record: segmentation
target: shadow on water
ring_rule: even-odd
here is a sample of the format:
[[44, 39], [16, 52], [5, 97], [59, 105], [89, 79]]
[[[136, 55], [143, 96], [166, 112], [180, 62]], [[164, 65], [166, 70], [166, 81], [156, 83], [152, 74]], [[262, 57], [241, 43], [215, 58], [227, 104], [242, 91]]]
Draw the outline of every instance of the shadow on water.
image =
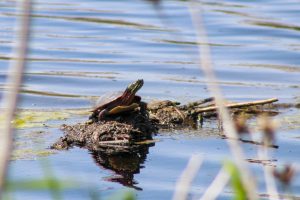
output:
[[116, 173], [110, 177], [104, 179], [111, 182], [116, 182], [121, 184], [125, 186], [133, 188], [137, 190], [142, 190], [142, 188], [137, 186], [138, 182], [134, 180], [134, 175], [140, 173], [140, 169], [144, 167], [144, 163], [146, 159], [149, 152], [149, 148], [156, 144], [152, 143], [151, 144], [147, 144], [140, 146], [137, 148], [127, 152], [115, 152], [111, 154], [106, 151], [92, 151], [90, 152], [96, 164], [102, 168], [111, 170]]

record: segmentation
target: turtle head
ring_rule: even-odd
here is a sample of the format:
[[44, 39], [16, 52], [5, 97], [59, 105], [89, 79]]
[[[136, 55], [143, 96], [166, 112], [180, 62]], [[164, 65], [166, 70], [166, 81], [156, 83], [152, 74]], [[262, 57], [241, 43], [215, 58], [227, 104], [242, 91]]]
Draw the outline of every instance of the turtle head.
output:
[[121, 97], [121, 101], [120, 104], [125, 105], [130, 105], [134, 100], [136, 96], [135, 95], [140, 88], [142, 87], [144, 82], [143, 79], [140, 79], [130, 84], [126, 89]]
[[138, 80], [130, 84], [127, 88], [127, 90], [132, 94], [130, 95], [135, 95], [138, 90], [142, 87], [144, 83], [143, 79], [138, 79]]

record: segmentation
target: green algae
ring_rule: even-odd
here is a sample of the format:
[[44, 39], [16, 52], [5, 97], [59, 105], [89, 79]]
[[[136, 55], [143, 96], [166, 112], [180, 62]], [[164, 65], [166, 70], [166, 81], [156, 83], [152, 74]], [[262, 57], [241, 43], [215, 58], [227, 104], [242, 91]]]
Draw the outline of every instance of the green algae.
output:
[[33, 128], [29, 128], [27, 129], [21, 129], [17, 131], [16, 130], [15, 138], [13, 146], [13, 151], [11, 156], [11, 160], [33, 160], [37, 159], [41, 157], [46, 157], [55, 153], [55, 151], [51, 149], [47, 148], [49, 142], [48, 140], [52, 133], [48, 131], [32, 129]]
[[[18, 110], [18, 113], [15, 119], [12, 123], [16, 129], [14, 144], [13, 143], [14, 149], [12, 153], [11, 160], [32, 160], [37, 159], [41, 157], [47, 157], [55, 153], [57, 151], [47, 148], [50, 144], [49, 145], [49, 140], [52, 136], [53, 132], [63, 123], [61, 122], [74, 117], [89, 115], [88, 109], [65, 109], [63, 110], [57, 110], [53, 111], [47, 110]], [[0, 120], [2, 120], [5, 118], [1, 115]]]
[[78, 109], [80, 110], [63, 110], [57, 111], [37, 110], [26, 110], [20, 111], [13, 123], [16, 129], [32, 128], [43, 127], [47, 126], [47, 122], [54, 121], [61, 121], [70, 118], [75, 115], [88, 115], [88, 110], [82, 110]]
[[294, 112], [296, 113], [292, 113], [288, 115], [282, 117], [279, 121], [280, 121], [281, 129], [284, 130], [295, 130], [300, 129], [300, 112]]
[[33, 149], [25, 148], [23, 149], [17, 149], [13, 150], [12, 157], [11, 155], [11, 160], [33, 160], [39, 157], [46, 157], [55, 153], [55, 151], [50, 149]]

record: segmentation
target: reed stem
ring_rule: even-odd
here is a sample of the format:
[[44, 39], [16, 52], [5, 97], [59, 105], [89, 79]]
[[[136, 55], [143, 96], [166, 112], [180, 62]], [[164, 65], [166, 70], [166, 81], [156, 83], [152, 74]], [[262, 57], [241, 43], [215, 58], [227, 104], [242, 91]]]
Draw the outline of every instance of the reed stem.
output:
[[225, 101], [222, 96], [221, 91], [218, 85], [216, 76], [213, 70], [212, 62], [209, 44], [205, 26], [203, 25], [201, 9], [201, 2], [191, 1], [189, 9], [192, 21], [195, 28], [198, 46], [198, 50], [200, 58], [200, 66], [205, 75], [208, 88], [215, 100], [219, 117], [220, 117], [224, 129], [224, 133], [227, 137], [234, 138], [231, 140], [227, 140], [229, 146], [235, 162], [241, 174], [241, 178], [247, 192], [248, 197], [250, 200], [254, 200], [258, 199], [258, 195], [256, 189], [254, 181], [246, 164], [244, 154], [238, 142], [238, 135], [234, 127], [234, 125], [231, 119], [228, 111], [225, 105]]
[[13, 139], [13, 126], [12, 122], [15, 118], [16, 111], [19, 98], [19, 94], [20, 88], [22, 83], [23, 73], [25, 69], [26, 57], [28, 50], [28, 44], [30, 33], [30, 16], [32, 4], [31, 5], [31, 0], [19, 0], [17, 6], [18, 4], [17, 10], [21, 11], [16, 15], [20, 17], [19, 18], [16, 25], [15, 32], [15, 43], [14, 52], [15, 58], [11, 59], [7, 79], [6, 87], [7, 91], [6, 90], [2, 104], [3, 109], [2, 113], [5, 118], [0, 125], [0, 198], [1, 198], [3, 190], [4, 185], [6, 178], [8, 166], [11, 155]]

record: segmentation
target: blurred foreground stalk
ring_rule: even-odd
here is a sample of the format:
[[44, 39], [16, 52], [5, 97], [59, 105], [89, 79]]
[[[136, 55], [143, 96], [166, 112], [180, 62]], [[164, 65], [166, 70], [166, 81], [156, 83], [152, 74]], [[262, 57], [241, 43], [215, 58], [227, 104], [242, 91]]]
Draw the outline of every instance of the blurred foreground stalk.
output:
[[7, 79], [6, 87], [7, 91], [5, 93], [4, 98], [2, 102], [2, 115], [4, 116], [4, 120], [0, 122], [0, 187], [0, 198], [1, 198], [3, 190], [4, 183], [6, 178], [7, 171], [12, 149], [13, 135], [13, 125], [11, 122], [14, 120], [17, 106], [20, 88], [22, 81], [23, 73], [25, 69], [25, 65], [28, 48], [28, 43], [30, 32], [30, 22], [31, 4], [31, 0], [19, 0], [17, 6], [18, 4], [17, 10], [19, 18], [16, 25], [15, 32], [15, 45], [13, 55], [10, 64]]
[[190, 186], [198, 171], [203, 161], [203, 159], [201, 156], [197, 155], [192, 155], [186, 167], [182, 173], [178, 181], [177, 181], [173, 197], [173, 200], [183, 200], [187, 199]]
[[205, 75], [206, 81], [208, 88], [212, 95], [215, 99], [218, 115], [222, 123], [224, 130], [224, 134], [229, 138], [227, 141], [231, 151], [234, 160], [238, 168], [241, 173], [241, 178], [244, 185], [247, 193], [248, 199], [253, 200], [258, 199], [255, 183], [245, 162], [245, 157], [243, 152], [238, 142], [238, 135], [225, 104], [224, 98], [222, 96], [221, 90], [218, 85], [216, 76], [213, 69], [211, 56], [209, 44], [205, 27], [203, 24], [201, 11], [202, 7], [201, 2], [195, 1], [191, 1], [190, 6], [190, 12], [192, 21], [195, 28], [200, 58], [200, 64], [201, 68]]

